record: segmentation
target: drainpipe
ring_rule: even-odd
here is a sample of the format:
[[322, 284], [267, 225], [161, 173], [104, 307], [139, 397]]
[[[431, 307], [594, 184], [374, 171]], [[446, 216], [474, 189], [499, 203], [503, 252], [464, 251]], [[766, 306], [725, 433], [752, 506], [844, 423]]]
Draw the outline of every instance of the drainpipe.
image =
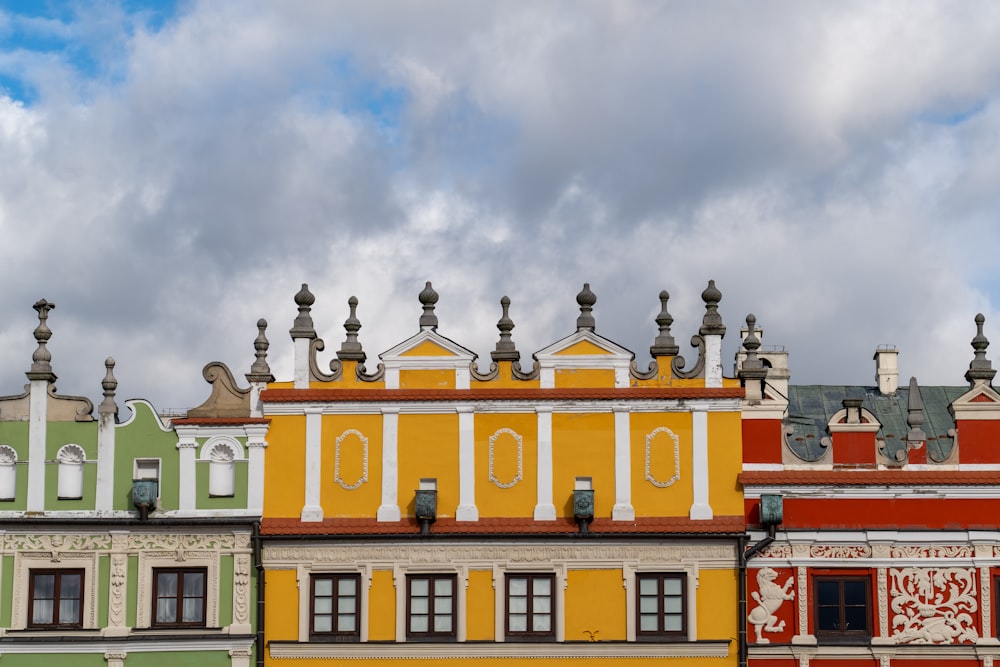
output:
[[265, 591], [264, 568], [262, 560], [262, 543], [260, 538], [259, 523], [253, 523], [252, 531], [253, 557], [257, 575], [257, 591], [257, 612], [256, 619], [257, 623], [256, 640], [256, 666], [264, 667], [265, 610]]

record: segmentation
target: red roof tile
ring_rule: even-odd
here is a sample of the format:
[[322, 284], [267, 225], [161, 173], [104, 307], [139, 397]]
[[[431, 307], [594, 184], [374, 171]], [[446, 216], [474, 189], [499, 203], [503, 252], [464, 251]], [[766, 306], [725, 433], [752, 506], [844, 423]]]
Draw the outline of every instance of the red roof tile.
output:
[[432, 389], [268, 389], [261, 393], [261, 400], [270, 403], [305, 402], [373, 402], [468, 401], [611, 400], [662, 400], [696, 398], [743, 398], [744, 390], [739, 387], [717, 388], [682, 387], [636, 387], [632, 388], [560, 388]]
[[[420, 531], [416, 519], [404, 519], [398, 522], [380, 522], [371, 518], [340, 518], [326, 519], [320, 522], [303, 522], [297, 518], [281, 518], [267, 517], [262, 520], [261, 534], [266, 535], [382, 535], [410, 534]], [[589, 532], [599, 534], [723, 534], [744, 532], [746, 523], [743, 516], [720, 516], [710, 520], [692, 520], [682, 517], [641, 517], [631, 521], [616, 521], [606, 518], [595, 519], [590, 525]], [[472, 522], [459, 522], [452, 518], [440, 518], [431, 527], [431, 533], [439, 535], [494, 535], [501, 534], [534, 535], [576, 533], [580, 529], [572, 519], [562, 518], [551, 521], [535, 521], [529, 518], [485, 518]]]
[[954, 485], [1000, 485], [1000, 471], [914, 470], [834, 470], [745, 471], [739, 474], [738, 481], [745, 486], [758, 485], [843, 485], [847, 486]]

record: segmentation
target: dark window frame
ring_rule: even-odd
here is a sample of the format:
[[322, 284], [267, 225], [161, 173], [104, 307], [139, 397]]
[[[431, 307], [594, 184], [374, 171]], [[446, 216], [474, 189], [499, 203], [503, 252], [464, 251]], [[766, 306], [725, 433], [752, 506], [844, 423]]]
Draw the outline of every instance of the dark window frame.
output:
[[[455, 574], [417, 573], [419, 574], [408, 574], [406, 578], [406, 628], [405, 637], [410, 641], [446, 642], [451, 641], [457, 641], [458, 612], [457, 605], [457, 594], [458, 582]], [[412, 609], [412, 586], [414, 582], [419, 580], [428, 581], [428, 595], [427, 632], [412, 631], [413, 614]], [[435, 581], [447, 580], [451, 582], [451, 627], [450, 631], [437, 631], [433, 629], [436, 615], [435, 606], [435, 600], [445, 598], [435, 594]]]
[[[821, 643], [866, 643], [871, 639], [873, 627], [872, 610], [873, 612], [871, 577], [864, 573], [825, 573], [812, 575], [811, 589], [813, 620], [813, 634]], [[860, 582], [864, 584], [864, 605], [865, 627], [861, 629], [829, 629], [820, 627], [820, 607], [836, 607], [838, 611], [838, 626], [844, 625], [846, 609], [855, 605], [846, 604], [844, 592], [844, 583]], [[836, 583], [838, 587], [836, 605], [822, 604], [818, 591], [820, 583]]]
[[[83, 629], [83, 623], [86, 574], [84, 569], [30, 569], [29, 574], [28, 614], [27, 629]], [[54, 582], [52, 602], [52, 622], [48, 623], [36, 622], [34, 617], [35, 597], [35, 584], [37, 576], [54, 576]], [[80, 582], [79, 589], [81, 597], [77, 598], [77, 615], [78, 621], [67, 623], [60, 622], [59, 615], [61, 604], [65, 599], [61, 596], [62, 579], [69, 576], [79, 576]]]
[[[636, 641], [687, 641], [688, 637], [689, 620], [688, 608], [689, 600], [688, 596], [687, 573], [683, 572], [641, 572], [636, 574], [635, 615]], [[666, 630], [664, 620], [668, 613], [664, 608], [664, 585], [666, 581], [680, 581], [680, 603], [681, 630]], [[657, 602], [657, 630], [642, 631], [642, 601], [644, 597], [641, 592], [642, 580], [651, 580], [656, 582], [657, 586], [656, 598]], [[668, 615], [676, 615], [673, 611]]]
[[[360, 642], [361, 632], [362, 607], [361, 602], [361, 582], [360, 575], [356, 573], [323, 573], [310, 574], [309, 595], [309, 638], [313, 641], [340, 642]], [[355, 602], [355, 629], [351, 631], [341, 631], [336, 629], [340, 613], [339, 607], [341, 599], [339, 588], [339, 583], [346, 580], [352, 580], [355, 586], [354, 598]], [[316, 608], [316, 584], [320, 581], [332, 581], [332, 591], [330, 596], [332, 603], [331, 613], [322, 615], [331, 617], [331, 631], [319, 631], [315, 630]]]
[[[505, 638], [521, 641], [555, 641], [556, 611], [556, 585], [554, 573], [535, 573], [507, 572], [505, 576]], [[513, 631], [510, 627], [511, 610], [510, 605], [511, 598], [510, 585], [513, 579], [525, 579], [527, 583], [526, 603], [527, 631]], [[547, 580], [549, 584], [549, 605], [550, 629], [546, 631], [540, 631], [532, 630], [534, 617], [534, 585], [535, 580]]]
[[[207, 628], [208, 591], [208, 571], [206, 567], [160, 567], [152, 569], [152, 593], [151, 628]], [[186, 598], [184, 594], [184, 575], [191, 575], [198, 574], [202, 575], [201, 608], [201, 618], [197, 621], [183, 621], [183, 603]], [[161, 621], [158, 617], [158, 603], [161, 598], [159, 594], [159, 578], [160, 574], [177, 574], [176, 594], [173, 596], [175, 600], [175, 621]], [[163, 596], [165, 600], [171, 596]]]

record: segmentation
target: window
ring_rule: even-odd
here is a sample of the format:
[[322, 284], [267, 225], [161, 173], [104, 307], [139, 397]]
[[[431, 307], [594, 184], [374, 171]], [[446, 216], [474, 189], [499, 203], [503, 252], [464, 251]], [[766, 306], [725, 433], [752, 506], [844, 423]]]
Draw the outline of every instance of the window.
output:
[[205, 612], [207, 571], [203, 568], [164, 568], [153, 570], [153, 627], [204, 627], [206, 621]]
[[686, 575], [682, 573], [665, 573], [661, 574], [641, 574], [637, 576], [638, 586], [637, 605], [637, 627], [636, 636], [638, 640], [650, 639], [661, 640], [666, 639], [683, 640], [687, 639], [686, 607]]
[[816, 576], [813, 580], [813, 593], [815, 600], [815, 635], [819, 638], [839, 640], [866, 640], [870, 637], [869, 578], [862, 576]]
[[31, 570], [29, 582], [29, 594], [30, 606], [28, 628], [82, 628], [82, 598], [84, 570]]
[[355, 574], [313, 574], [311, 578], [310, 601], [311, 616], [310, 621], [310, 638], [329, 641], [360, 641], [360, 619], [359, 576]]
[[507, 611], [505, 635], [509, 638], [521, 640], [554, 640], [553, 605], [554, 577], [550, 574], [507, 574], [506, 579], [506, 589]]
[[134, 460], [134, 480], [151, 480], [157, 482], [157, 498], [159, 498], [160, 459], [138, 458]]
[[456, 638], [455, 617], [455, 603], [456, 579], [454, 575], [410, 575], [407, 579], [407, 638], [419, 640], [447, 640]]

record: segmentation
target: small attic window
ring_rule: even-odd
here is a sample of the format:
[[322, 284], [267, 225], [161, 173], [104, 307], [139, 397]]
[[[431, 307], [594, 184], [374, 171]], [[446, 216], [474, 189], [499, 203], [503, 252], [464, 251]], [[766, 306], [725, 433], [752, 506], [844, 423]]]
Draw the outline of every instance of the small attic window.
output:
[[157, 498], [160, 498], [160, 467], [161, 463], [160, 459], [154, 458], [138, 458], [134, 460], [134, 480], [152, 480], [157, 482]]

